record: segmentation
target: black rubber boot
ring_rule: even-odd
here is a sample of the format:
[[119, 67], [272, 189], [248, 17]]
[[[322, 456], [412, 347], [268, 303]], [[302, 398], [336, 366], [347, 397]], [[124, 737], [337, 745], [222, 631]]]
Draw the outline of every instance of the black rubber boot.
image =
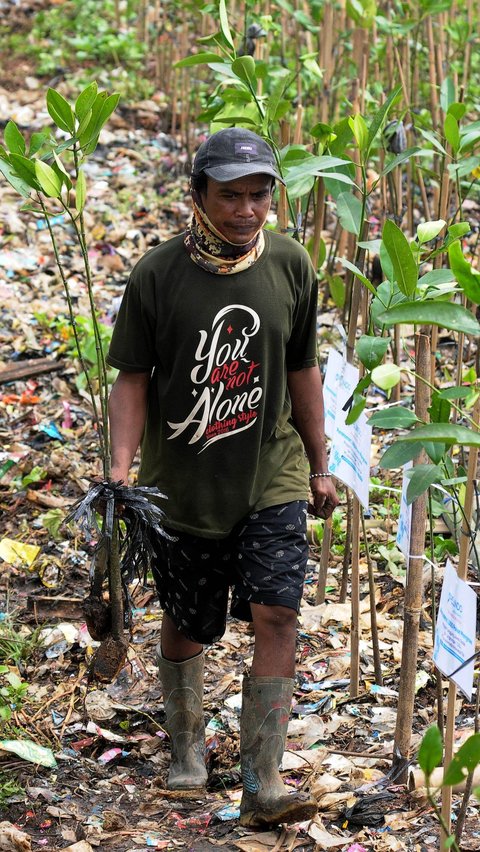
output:
[[172, 662], [162, 657], [160, 647], [157, 647], [157, 660], [159, 668], [159, 675], [163, 689], [164, 707], [166, 715], [166, 727], [171, 743], [171, 763], [168, 776], [167, 788], [171, 790], [204, 790], [207, 779], [207, 773], [205, 763], [205, 726], [203, 708], [204, 655], [203, 651], [196, 656], [183, 662]]
[[250, 677], [244, 679], [240, 732], [240, 744], [243, 793], [240, 805], [240, 825], [256, 828], [295, 822], [313, 818], [317, 811], [316, 800], [307, 793], [288, 792], [284, 785], [279, 772], [279, 768], [284, 752], [294, 683], [293, 679], [272, 677]]

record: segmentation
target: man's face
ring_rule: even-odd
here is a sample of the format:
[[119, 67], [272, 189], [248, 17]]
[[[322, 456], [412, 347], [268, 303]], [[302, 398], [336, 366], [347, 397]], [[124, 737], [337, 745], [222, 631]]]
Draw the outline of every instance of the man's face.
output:
[[218, 182], [208, 177], [206, 191], [201, 194], [204, 209], [209, 219], [218, 231], [230, 242], [237, 245], [245, 244], [252, 240], [264, 224], [270, 207], [272, 196], [272, 179], [269, 175], [257, 174], [226, 182]]

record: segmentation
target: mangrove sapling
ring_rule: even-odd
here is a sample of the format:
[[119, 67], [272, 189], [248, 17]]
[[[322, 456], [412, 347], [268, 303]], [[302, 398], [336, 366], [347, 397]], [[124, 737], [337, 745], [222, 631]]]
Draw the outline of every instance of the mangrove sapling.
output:
[[442, 764], [443, 750], [443, 744], [440, 731], [435, 724], [427, 730], [421, 742], [418, 754], [418, 762], [424, 775], [428, 799], [440, 824], [441, 830], [441, 851], [451, 849], [455, 852], [460, 852], [460, 836], [451, 836], [449, 825], [444, 818], [444, 814], [438, 805], [437, 800], [438, 793], [448, 788], [451, 796], [452, 787], [464, 783], [466, 778], [472, 775], [480, 763], [480, 735], [477, 731], [466, 740], [455, 755], [448, 763], [444, 772], [442, 782], [437, 786], [432, 788], [432, 781], [436, 769]]
[[[111, 468], [108, 411], [109, 380], [93, 291], [93, 279], [89, 259], [84, 214], [87, 197], [87, 188], [84, 165], [97, 146], [101, 130], [118, 104], [119, 95], [99, 92], [94, 81], [80, 93], [72, 107], [58, 91], [49, 88], [46, 97], [48, 113], [56, 128], [68, 137], [58, 145], [49, 128], [32, 135], [29, 146], [13, 120], [7, 123], [4, 134], [6, 149], [0, 147], [0, 170], [16, 191], [28, 201], [23, 209], [43, 216], [46, 221], [57, 266], [67, 300], [69, 318], [90, 397], [103, 470], [103, 481], [94, 484], [88, 493], [74, 509], [71, 516], [90, 531], [94, 529], [99, 536], [98, 550], [94, 560], [92, 589], [86, 605], [89, 624], [103, 638], [93, 663], [93, 674], [103, 680], [111, 680], [124, 662], [128, 647], [124, 631], [124, 610], [123, 599], [127, 600], [127, 584], [136, 568], [144, 569], [152, 550], [150, 536], [162, 534], [161, 523], [163, 512], [149, 499], [163, 497], [156, 489], [127, 489], [109, 481]], [[50, 218], [60, 210], [69, 221], [74, 233], [76, 246], [81, 258], [89, 303], [95, 354], [95, 384], [87, 366], [69, 287], [68, 277]], [[93, 506], [106, 505], [105, 517], [99, 530]], [[102, 592], [104, 580], [108, 577], [110, 608], [105, 606]], [[120, 503], [123, 507], [123, 535], [117, 516]], [[132, 540], [139, 548], [140, 562], [129, 546]], [[37, 202], [31, 204], [32, 193]]]

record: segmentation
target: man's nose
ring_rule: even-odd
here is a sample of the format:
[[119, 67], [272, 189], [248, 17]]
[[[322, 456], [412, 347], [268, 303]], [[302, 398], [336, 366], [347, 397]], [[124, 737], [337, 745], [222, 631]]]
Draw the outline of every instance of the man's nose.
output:
[[253, 200], [247, 196], [243, 196], [238, 198], [238, 202], [236, 211], [238, 216], [245, 218], [250, 218], [253, 214]]

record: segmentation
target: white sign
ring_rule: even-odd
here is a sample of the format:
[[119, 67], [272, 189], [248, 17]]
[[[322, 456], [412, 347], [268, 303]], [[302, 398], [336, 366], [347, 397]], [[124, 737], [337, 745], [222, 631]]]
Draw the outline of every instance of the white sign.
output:
[[336, 350], [332, 349], [329, 354], [323, 387], [325, 415], [325, 433], [328, 438], [334, 438], [335, 420], [337, 408], [341, 408], [352, 394], [359, 380], [359, 372], [357, 368], [347, 362]]
[[470, 701], [472, 695], [474, 671], [474, 663], [473, 659], [452, 677], [452, 673], [464, 662], [475, 654], [476, 617], [476, 608], [477, 598], [473, 589], [463, 580], [459, 578], [451, 562], [447, 560], [438, 613], [433, 658], [435, 665], [447, 678], [451, 678]]
[[410, 539], [411, 525], [412, 505], [407, 503], [407, 489], [409, 481], [405, 473], [412, 468], [414, 462], [410, 461], [403, 466], [403, 474], [402, 491], [400, 503], [400, 510], [396, 540], [397, 546], [404, 555], [408, 565], [410, 549]]
[[345, 425], [346, 414], [339, 405], [337, 408], [329, 460], [329, 471], [346, 485], [352, 489], [364, 508], [368, 509], [369, 494], [371, 442], [372, 430], [364, 413], [362, 413], [355, 423], [350, 425]]

